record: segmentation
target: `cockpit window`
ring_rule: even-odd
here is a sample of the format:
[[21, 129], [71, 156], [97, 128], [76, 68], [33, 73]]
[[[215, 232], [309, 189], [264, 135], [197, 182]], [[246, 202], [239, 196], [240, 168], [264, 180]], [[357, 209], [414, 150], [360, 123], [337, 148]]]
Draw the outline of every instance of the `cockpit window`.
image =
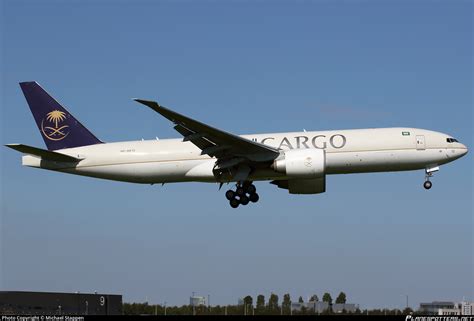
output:
[[447, 142], [450, 143], [458, 142], [458, 140], [453, 138], [447, 138]]

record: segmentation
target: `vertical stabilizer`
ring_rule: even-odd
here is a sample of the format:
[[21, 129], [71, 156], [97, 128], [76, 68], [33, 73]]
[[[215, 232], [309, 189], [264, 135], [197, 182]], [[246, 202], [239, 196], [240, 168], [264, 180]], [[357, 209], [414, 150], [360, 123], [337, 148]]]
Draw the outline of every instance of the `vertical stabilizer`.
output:
[[56, 150], [103, 143], [85, 127], [71, 114], [52, 97], [36, 82], [22, 82], [20, 85], [38, 127], [48, 149], [49, 150]]

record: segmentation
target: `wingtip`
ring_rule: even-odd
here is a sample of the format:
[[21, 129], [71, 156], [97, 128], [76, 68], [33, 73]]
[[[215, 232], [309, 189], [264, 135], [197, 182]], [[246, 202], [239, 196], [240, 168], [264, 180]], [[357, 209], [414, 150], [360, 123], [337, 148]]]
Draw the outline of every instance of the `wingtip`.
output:
[[160, 106], [156, 101], [140, 99], [138, 98], [133, 98], [131, 99], [139, 103], [140, 103], [149, 107], [153, 107], [156, 106], [160, 107]]
[[22, 144], [13, 143], [15, 144], [4, 144], [5, 147], [13, 148], [13, 147], [21, 145]]
[[19, 151], [19, 149], [24, 145], [16, 143], [14, 144], [5, 144], [4, 146], [14, 150]]

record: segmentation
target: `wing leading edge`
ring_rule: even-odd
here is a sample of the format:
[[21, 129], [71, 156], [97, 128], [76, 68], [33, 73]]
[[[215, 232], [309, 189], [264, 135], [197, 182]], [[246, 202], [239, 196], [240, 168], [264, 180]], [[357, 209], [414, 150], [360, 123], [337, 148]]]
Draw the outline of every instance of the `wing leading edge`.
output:
[[268, 162], [273, 160], [279, 156], [280, 152], [274, 148], [224, 131], [210, 126], [173, 111], [165, 107], [159, 105], [158, 102], [139, 99], [134, 100], [149, 107], [175, 124], [174, 129], [180, 133], [183, 137], [183, 141], [190, 141], [201, 150], [201, 154], [205, 154], [218, 159], [216, 165], [221, 168], [228, 168], [238, 166], [239, 164]]

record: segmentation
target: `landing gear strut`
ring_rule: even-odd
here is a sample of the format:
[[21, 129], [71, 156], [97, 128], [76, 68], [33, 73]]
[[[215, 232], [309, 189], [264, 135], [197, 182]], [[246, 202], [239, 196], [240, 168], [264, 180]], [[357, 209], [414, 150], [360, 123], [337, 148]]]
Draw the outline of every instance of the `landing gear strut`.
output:
[[236, 191], [229, 190], [224, 194], [229, 201], [231, 207], [236, 208], [240, 205], [246, 205], [250, 202], [255, 203], [259, 200], [259, 196], [256, 192], [256, 187], [251, 182], [248, 181], [244, 182], [238, 182], [236, 185]]
[[433, 167], [429, 168], [426, 168], [425, 171], [425, 181], [423, 185], [426, 190], [427, 190], [431, 189], [432, 185], [432, 183], [430, 180], [430, 179], [433, 175], [433, 173], [439, 170], [439, 167]]

